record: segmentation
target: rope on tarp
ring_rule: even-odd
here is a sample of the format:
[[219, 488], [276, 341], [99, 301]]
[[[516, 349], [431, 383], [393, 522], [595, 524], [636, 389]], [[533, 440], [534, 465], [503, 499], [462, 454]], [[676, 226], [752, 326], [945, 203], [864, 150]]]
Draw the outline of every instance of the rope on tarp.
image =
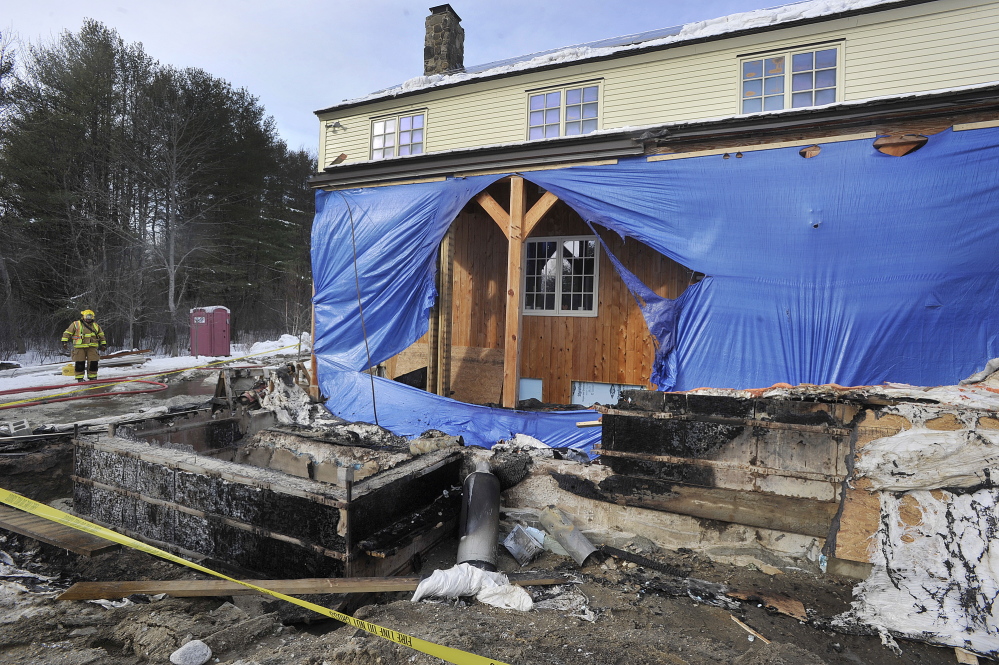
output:
[[355, 229], [355, 224], [351, 207], [345, 195], [341, 191], [336, 190], [344, 202], [348, 213], [351, 227], [351, 236], [353, 256], [353, 263], [359, 315], [362, 333], [366, 352], [367, 362], [367, 371], [369, 375], [371, 384], [372, 408], [375, 424], [376, 426], [380, 426], [377, 412], [374, 375], [372, 371], [371, 355], [368, 338], [366, 331], [363, 309], [359, 279], [359, 275]]

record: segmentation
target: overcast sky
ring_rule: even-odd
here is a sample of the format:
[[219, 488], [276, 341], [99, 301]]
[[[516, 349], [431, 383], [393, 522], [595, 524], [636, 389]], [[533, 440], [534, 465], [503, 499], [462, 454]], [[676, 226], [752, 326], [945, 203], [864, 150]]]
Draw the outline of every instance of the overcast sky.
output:
[[[84, 18], [93, 18], [115, 29], [126, 42], [142, 42], [147, 54], [165, 64], [199, 67], [256, 95], [275, 120], [282, 138], [293, 148], [318, 149], [318, 126], [313, 111], [423, 75], [424, 19], [440, 0], [293, 0], [287, 3], [268, 0], [128, 0], [0, 0], [0, 31], [16, 33], [23, 42], [50, 42], [65, 30], [78, 31]], [[547, 0], [454, 0], [450, 4], [461, 17], [465, 33], [465, 64], [474, 65], [556, 47], [686, 23], [784, 3], [779, 0]]]

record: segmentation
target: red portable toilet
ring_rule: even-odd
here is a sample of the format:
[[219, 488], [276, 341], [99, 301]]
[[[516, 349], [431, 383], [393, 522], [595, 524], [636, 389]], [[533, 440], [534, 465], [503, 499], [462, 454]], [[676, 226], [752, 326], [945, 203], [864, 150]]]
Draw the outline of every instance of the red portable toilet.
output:
[[191, 354], [195, 356], [205, 355], [214, 357], [231, 355], [230, 350], [230, 311], [225, 306], [210, 306], [190, 309], [190, 342]]

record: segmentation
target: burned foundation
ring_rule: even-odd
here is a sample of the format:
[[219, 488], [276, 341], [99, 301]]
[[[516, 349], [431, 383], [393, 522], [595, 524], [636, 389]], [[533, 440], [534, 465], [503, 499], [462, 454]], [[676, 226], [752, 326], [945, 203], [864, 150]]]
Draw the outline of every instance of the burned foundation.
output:
[[296, 432], [293, 427], [264, 429], [239, 440], [241, 434], [263, 423], [261, 415], [212, 418], [200, 412], [188, 413], [171, 421], [117, 428], [119, 436], [75, 438], [74, 443], [74, 512], [134, 537], [233, 572], [281, 578], [395, 575], [410, 570], [412, 559], [452, 532], [458, 510], [458, 495], [448, 492], [457, 484], [462, 455], [452, 446], [419, 455], [410, 455], [409, 442], [367, 438], [345, 427], [334, 433]]

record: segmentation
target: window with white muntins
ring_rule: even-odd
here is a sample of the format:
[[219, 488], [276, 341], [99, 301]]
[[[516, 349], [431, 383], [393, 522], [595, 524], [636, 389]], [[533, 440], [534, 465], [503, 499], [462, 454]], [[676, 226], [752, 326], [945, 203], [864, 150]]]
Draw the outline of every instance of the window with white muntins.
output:
[[757, 57], [749, 57], [741, 60], [741, 112], [745, 114], [789, 108], [801, 108], [836, 103], [840, 81], [840, 47], [827, 47], [807, 50], [794, 50]]
[[371, 126], [371, 159], [375, 160], [401, 156], [423, 154], [425, 126], [425, 113], [414, 113], [373, 120]]
[[523, 310], [524, 314], [563, 316], [597, 316], [598, 271], [598, 242], [595, 236], [531, 238], [525, 242], [523, 297]]
[[528, 138], [532, 140], [536, 139], [587, 134], [599, 129], [599, 85], [575, 85], [528, 94]]

